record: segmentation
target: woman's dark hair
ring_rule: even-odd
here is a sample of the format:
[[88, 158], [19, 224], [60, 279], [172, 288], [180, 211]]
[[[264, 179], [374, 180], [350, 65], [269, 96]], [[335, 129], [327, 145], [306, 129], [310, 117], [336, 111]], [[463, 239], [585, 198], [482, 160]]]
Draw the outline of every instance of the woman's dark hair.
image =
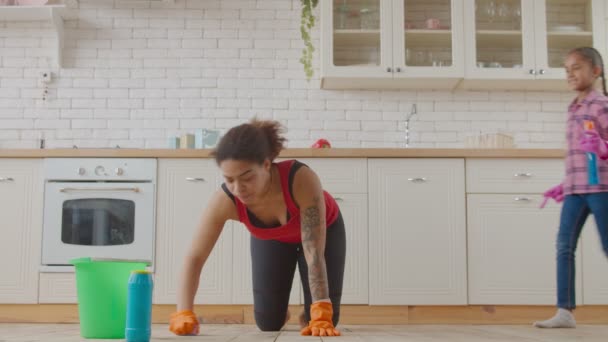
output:
[[216, 148], [212, 153], [218, 165], [223, 161], [228, 159], [249, 161], [261, 164], [267, 159], [273, 161], [284, 147], [286, 140], [282, 135], [283, 129], [279, 122], [268, 120], [258, 120], [254, 118], [250, 122], [231, 128], [220, 140]]
[[592, 67], [600, 67], [601, 69], [602, 87], [604, 95], [608, 96], [608, 93], [606, 89], [606, 81], [605, 77], [603, 60], [601, 55], [598, 50], [592, 47], [580, 47], [571, 50], [568, 54], [578, 54], [586, 60], [590, 62]]

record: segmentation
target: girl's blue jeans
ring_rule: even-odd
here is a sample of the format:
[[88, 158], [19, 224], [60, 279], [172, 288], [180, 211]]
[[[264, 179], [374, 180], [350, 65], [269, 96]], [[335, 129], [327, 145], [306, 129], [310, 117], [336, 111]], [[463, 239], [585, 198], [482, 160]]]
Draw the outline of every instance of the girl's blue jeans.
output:
[[602, 193], [580, 194], [567, 195], [564, 200], [557, 239], [557, 307], [571, 310], [576, 307], [575, 292], [575, 253], [578, 240], [584, 224], [590, 213], [594, 216], [604, 252], [608, 257], [608, 192], [600, 192]]

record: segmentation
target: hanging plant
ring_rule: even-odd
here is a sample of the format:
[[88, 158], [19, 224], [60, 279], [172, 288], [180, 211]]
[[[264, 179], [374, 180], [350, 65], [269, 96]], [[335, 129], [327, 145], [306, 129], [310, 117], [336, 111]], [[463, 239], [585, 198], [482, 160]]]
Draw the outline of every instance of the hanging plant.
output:
[[305, 45], [300, 60], [304, 68], [305, 73], [308, 81], [313, 77], [313, 70], [312, 66], [313, 54], [315, 50], [311, 38], [311, 31], [315, 24], [316, 19], [313, 13], [318, 4], [319, 0], [300, 0], [302, 5], [301, 20], [301, 37]]

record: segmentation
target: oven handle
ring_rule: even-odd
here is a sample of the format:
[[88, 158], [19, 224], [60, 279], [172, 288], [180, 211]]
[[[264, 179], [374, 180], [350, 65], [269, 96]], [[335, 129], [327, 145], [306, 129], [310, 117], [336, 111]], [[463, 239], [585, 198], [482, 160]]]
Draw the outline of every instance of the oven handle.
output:
[[67, 188], [62, 188], [58, 191], [63, 192], [76, 192], [81, 191], [85, 192], [90, 191], [94, 192], [103, 191], [112, 191], [121, 192], [126, 191], [138, 193], [140, 192], [140, 188], [136, 187], [126, 187], [104, 188], [75, 188], [65, 187]]

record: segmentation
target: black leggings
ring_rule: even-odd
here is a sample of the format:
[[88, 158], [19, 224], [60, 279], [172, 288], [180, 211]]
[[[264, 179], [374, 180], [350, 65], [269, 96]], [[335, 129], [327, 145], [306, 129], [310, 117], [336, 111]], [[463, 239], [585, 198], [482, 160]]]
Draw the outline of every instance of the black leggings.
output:
[[[271, 240], [261, 240], [251, 236], [251, 247], [254, 305], [254, 313], [257, 326], [263, 331], [278, 331], [284, 325], [295, 269], [297, 263], [301, 277], [305, 304], [305, 314], [308, 322], [310, 318], [310, 306], [312, 302], [308, 280], [308, 268], [301, 244], [292, 244]], [[326, 237], [325, 257], [328, 280], [329, 294], [333, 307], [333, 321], [335, 327], [339, 320], [345, 261], [346, 243], [344, 222], [340, 213], [337, 220], [326, 229]]]

